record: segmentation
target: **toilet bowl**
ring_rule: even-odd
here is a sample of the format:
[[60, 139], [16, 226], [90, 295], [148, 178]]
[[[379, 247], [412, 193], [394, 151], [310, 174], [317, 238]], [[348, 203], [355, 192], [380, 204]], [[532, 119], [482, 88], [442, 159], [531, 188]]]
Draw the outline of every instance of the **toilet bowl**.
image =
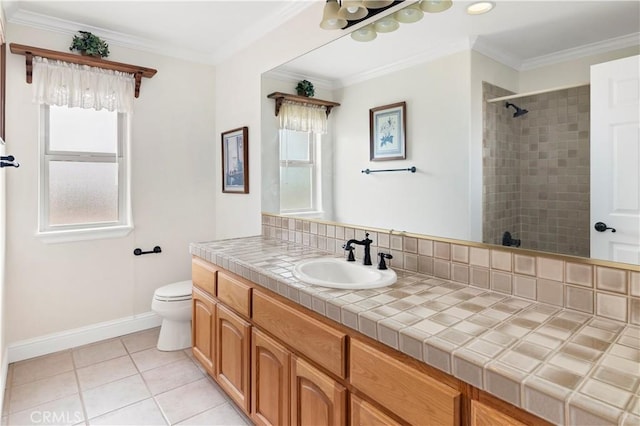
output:
[[162, 318], [162, 323], [157, 345], [158, 350], [163, 351], [172, 351], [184, 349], [191, 347], [192, 286], [192, 281], [188, 280], [174, 283], [158, 288], [154, 293], [151, 309]]

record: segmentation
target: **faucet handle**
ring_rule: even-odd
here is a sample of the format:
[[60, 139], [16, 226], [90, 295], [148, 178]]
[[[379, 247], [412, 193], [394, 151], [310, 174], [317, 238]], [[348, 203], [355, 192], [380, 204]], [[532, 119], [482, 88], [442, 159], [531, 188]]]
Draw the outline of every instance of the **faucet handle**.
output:
[[354, 251], [354, 247], [349, 244], [346, 244], [342, 246], [345, 251], [348, 251], [347, 261], [355, 261]]
[[378, 269], [380, 270], [384, 270], [388, 269], [386, 264], [385, 259], [392, 259], [393, 257], [392, 255], [387, 253], [379, 252], [378, 255], [380, 258], [379, 264], [378, 265]]

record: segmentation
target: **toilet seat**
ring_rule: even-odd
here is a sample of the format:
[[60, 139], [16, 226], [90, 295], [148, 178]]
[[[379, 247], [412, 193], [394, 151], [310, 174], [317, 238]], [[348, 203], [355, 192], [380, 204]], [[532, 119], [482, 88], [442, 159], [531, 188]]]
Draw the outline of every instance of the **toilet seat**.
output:
[[185, 281], [177, 282], [172, 284], [166, 285], [155, 290], [154, 295], [154, 299], [158, 301], [171, 302], [184, 301], [192, 299], [192, 282], [190, 279]]

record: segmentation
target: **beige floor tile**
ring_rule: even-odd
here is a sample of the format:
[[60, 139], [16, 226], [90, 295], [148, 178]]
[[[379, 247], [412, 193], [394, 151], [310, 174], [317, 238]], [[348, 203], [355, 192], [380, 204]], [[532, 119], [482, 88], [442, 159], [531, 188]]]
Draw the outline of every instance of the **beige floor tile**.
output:
[[186, 358], [181, 360], [168, 364], [143, 372], [142, 375], [152, 394], [156, 395], [186, 384], [193, 382], [204, 377], [203, 374], [190, 359]]
[[156, 396], [156, 400], [159, 404], [164, 414], [172, 424], [185, 420], [205, 411], [228, 402], [219, 389], [206, 377], [197, 381]]
[[9, 412], [14, 413], [52, 401], [77, 393], [78, 389], [75, 373], [70, 371], [51, 377], [34, 381], [23, 385], [12, 387], [11, 391], [9, 407]]
[[152, 329], [124, 336], [121, 339], [126, 348], [129, 353], [139, 352], [139, 351], [151, 348], [156, 347], [158, 339], [160, 328], [158, 327]]
[[135, 375], [82, 392], [85, 408], [89, 419], [99, 416], [114, 410], [119, 409], [131, 404], [148, 398], [150, 394], [140, 375]]
[[98, 417], [89, 421], [89, 425], [104, 425], [108, 426], [119, 425], [133, 425], [138, 426], [149, 425], [154, 426], [167, 424], [159, 408], [153, 399], [149, 398], [123, 408], [119, 409]]
[[13, 365], [13, 373], [11, 386], [17, 386], [40, 379], [53, 376], [65, 372], [70, 371], [74, 369], [71, 353], [69, 350], [24, 361], [18, 362]]
[[178, 425], [200, 425], [223, 426], [248, 426], [252, 423], [242, 415], [228, 403], [225, 403], [188, 419], [182, 422], [178, 423]]
[[119, 339], [113, 339], [85, 346], [83, 346], [73, 350], [73, 357], [76, 368], [80, 368], [100, 362], [126, 355], [127, 353], [125, 348]]
[[94, 364], [89, 366], [77, 369], [77, 375], [81, 390], [86, 390], [111, 382], [139, 373], [129, 355], [125, 356]]
[[141, 371], [145, 371], [183, 359], [187, 359], [183, 351], [174, 351], [166, 352], [160, 351], [155, 348], [149, 349], [131, 354], [132, 357], [137, 367]]
[[10, 415], [8, 419], [7, 425], [74, 425], [84, 420], [84, 415], [80, 398], [78, 393], [58, 400], [48, 402]]

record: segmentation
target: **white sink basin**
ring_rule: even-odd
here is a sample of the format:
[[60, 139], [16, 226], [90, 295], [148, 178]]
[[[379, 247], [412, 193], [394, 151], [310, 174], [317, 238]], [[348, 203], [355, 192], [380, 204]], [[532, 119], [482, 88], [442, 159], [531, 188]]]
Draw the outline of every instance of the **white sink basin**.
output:
[[396, 272], [390, 269], [384, 270], [378, 270], [375, 265], [371, 266], [366, 266], [359, 263], [348, 262], [344, 259], [332, 258], [315, 258], [301, 261], [294, 266], [293, 273], [294, 277], [306, 283], [326, 287], [342, 289], [368, 289], [388, 286], [396, 282], [397, 278]]

